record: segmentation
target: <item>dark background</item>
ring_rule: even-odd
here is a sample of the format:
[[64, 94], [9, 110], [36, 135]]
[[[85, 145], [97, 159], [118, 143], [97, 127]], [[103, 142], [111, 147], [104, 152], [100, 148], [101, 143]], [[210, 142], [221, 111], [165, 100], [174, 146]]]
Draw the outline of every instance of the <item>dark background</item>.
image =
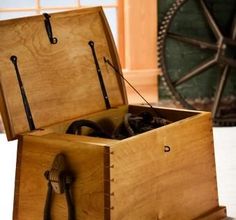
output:
[[[215, 52], [201, 49], [170, 39], [166, 43], [166, 57], [168, 73], [173, 80], [178, 79], [188, 71], [199, 64], [203, 61], [214, 56]], [[182, 35], [210, 42], [216, 42], [216, 40], [208, 25], [197, 0], [188, 0], [177, 13], [170, 28], [171, 32], [182, 34]], [[220, 67], [215, 66], [177, 87], [177, 91], [185, 98], [192, 99], [198, 99], [211, 98], [214, 96], [217, 80], [219, 79]], [[218, 24], [222, 32], [227, 36], [229, 34], [232, 21], [232, 17], [236, 11], [236, 0], [206, 0], [207, 4]], [[236, 96], [236, 70], [233, 69], [228, 79], [225, 91], [224, 92], [224, 96]], [[158, 0], [158, 19], [159, 27], [166, 12], [175, 1], [173, 0]], [[159, 79], [159, 91], [160, 99], [170, 98], [167, 92], [161, 81]], [[229, 51], [229, 57], [235, 57], [236, 48], [233, 48], [233, 50]]]

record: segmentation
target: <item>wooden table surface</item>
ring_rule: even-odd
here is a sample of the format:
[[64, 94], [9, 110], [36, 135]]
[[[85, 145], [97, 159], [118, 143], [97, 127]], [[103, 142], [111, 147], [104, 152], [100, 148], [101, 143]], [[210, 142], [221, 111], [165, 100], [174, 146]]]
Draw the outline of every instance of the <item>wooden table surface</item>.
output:
[[236, 218], [236, 159], [235, 161], [236, 155], [236, 127], [229, 127], [225, 128], [213, 128], [214, 134], [214, 141], [216, 161], [218, 186], [219, 198], [220, 204], [227, 206], [227, 212], [229, 216]]

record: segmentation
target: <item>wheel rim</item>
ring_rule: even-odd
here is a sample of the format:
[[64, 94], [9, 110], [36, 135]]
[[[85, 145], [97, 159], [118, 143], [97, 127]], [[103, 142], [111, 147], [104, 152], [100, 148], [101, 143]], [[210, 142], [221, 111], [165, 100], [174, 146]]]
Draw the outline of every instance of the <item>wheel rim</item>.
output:
[[[169, 89], [173, 95], [184, 107], [192, 109], [199, 109], [187, 96], [185, 92], [194, 88], [199, 90], [198, 83], [202, 80], [208, 79], [210, 84], [214, 82], [212, 91], [205, 88], [208, 102], [204, 96], [205, 103], [209, 102], [203, 110], [211, 110], [215, 123], [219, 123], [222, 125], [236, 124], [236, 115], [229, 114], [222, 115], [221, 106], [225, 101], [233, 105], [235, 104], [235, 88], [233, 83], [230, 87], [228, 82], [236, 80], [236, 40], [236, 5], [234, 1], [229, 0], [231, 9], [227, 16], [224, 18], [215, 13], [219, 12], [220, 8], [224, 1], [222, 0], [209, 1], [197, 0], [177, 0], [170, 8], [167, 12], [160, 26], [159, 37], [159, 61], [162, 72]], [[192, 16], [198, 17], [199, 21], [195, 24], [187, 19], [185, 25], [186, 29], [191, 30], [191, 34], [184, 33], [184, 27], [181, 31], [176, 23], [191, 13], [196, 14]], [[195, 90], [199, 93], [195, 99], [202, 96], [201, 91]], [[174, 55], [170, 48], [177, 48]], [[195, 61], [189, 65], [183, 66], [185, 63], [192, 62], [193, 59]], [[199, 55], [199, 59], [196, 59], [196, 55]], [[185, 51], [183, 56], [182, 51]]]

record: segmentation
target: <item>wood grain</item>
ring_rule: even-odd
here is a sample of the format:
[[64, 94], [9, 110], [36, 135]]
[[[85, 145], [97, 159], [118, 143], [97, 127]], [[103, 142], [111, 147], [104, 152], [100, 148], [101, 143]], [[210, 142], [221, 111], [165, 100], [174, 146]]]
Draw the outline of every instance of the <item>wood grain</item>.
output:
[[[2, 115], [1, 118], [1, 124], [3, 121], [4, 125], [4, 128], [6, 132], [8, 140], [9, 139], [13, 136], [12, 130], [10, 126], [10, 117], [9, 117], [5, 103], [3, 91], [1, 85], [1, 81], [0, 84], [0, 111]], [[2, 126], [1, 129], [3, 129]]]
[[[44, 171], [50, 168], [53, 159], [57, 153], [62, 152], [66, 154], [72, 170], [76, 177], [76, 181], [73, 189], [78, 219], [101, 219], [126, 220], [141, 219], [150, 220], [154, 219], [171, 220], [207, 219], [217, 220], [226, 217], [225, 208], [219, 207], [217, 191], [216, 176], [211, 121], [211, 114], [204, 112], [156, 108], [159, 113], [169, 119], [176, 120], [169, 125], [122, 140], [116, 140], [84, 136], [70, 135], [64, 134], [64, 130], [68, 126], [67, 122], [49, 127], [44, 130], [32, 132], [23, 136], [20, 140], [16, 181], [16, 189], [14, 215], [16, 220], [28, 220], [37, 214], [36, 220], [41, 219], [46, 192], [46, 181], [43, 176]], [[114, 125], [118, 125], [121, 119], [127, 111], [135, 113], [150, 109], [143, 106], [123, 106], [116, 109], [112, 109], [87, 116], [94, 121], [104, 118], [114, 120]], [[55, 219], [66, 219], [66, 207], [63, 197], [57, 197], [53, 210]], [[165, 152], [165, 146], [170, 148], [170, 152]], [[31, 200], [37, 200], [37, 204], [32, 204]]]
[[[144, 69], [142, 70], [124, 70], [123, 73], [126, 80], [144, 97], [150, 103], [158, 103], [158, 93], [157, 76], [158, 74], [157, 69]], [[136, 91], [134, 91], [126, 82], [126, 87], [128, 98], [128, 103], [131, 104], [139, 104], [143, 103], [146, 104], [144, 100], [138, 95]]]
[[224, 207], [219, 207], [215, 208], [215, 209], [208, 212], [202, 215], [197, 218], [193, 219], [196, 220], [217, 220], [221, 219], [221, 220], [225, 219], [226, 215], [226, 208]]
[[[157, 116], [168, 119], [169, 120], [173, 122], [175, 122], [185, 120], [189, 120], [189, 118], [198, 115], [202, 113], [202, 112], [194, 110], [179, 109], [162, 107], [155, 107], [155, 110], [157, 114]], [[139, 105], [129, 105], [129, 111], [135, 113], [133, 114], [138, 114], [144, 111], [147, 111], [153, 114], [154, 113], [152, 109]]]
[[[218, 201], [213, 143], [212, 135], [210, 113], [202, 113], [202, 114], [194, 116], [155, 130], [122, 141], [112, 146], [110, 162], [112, 167], [111, 172], [111, 179], [115, 179], [111, 184], [111, 193], [115, 193], [111, 200], [112, 207], [111, 214], [111, 219], [123, 219], [127, 220], [136, 219], [150, 219], [174, 220], [178, 219], [185, 220], [193, 219], [218, 207]], [[164, 152], [164, 146], [170, 146], [170, 152]], [[218, 216], [221, 217], [221, 212]]]
[[[104, 219], [104, 147], [95, 144], [81, 143], [78, 139], [71, 140], [60, 138], [52, 134], [41, 137], [31, 136], [24, 136], [21, 142], [20, 150], [18, 153], [18, 161], [16, 181], [16, 189], [14, 211], [14, 220], [43, 220], [43, 213], [47, 190], [47, 182], [44, 176], [44, 172], [51, 168], [52, 162], [56, 154], [63, 152], [65, 154], [70, 168], [73, 174], [76, 179], [72, 186], [72, 190], [76, 213], [76, 219], [85, 219], [89, 220], [94, 219]], [[67, 219], [67, 208], [64, 195], [57, 195], [53, 198], [52, 217], [54, 219]]]
[[[75, 118], [71, 120], [62, 122], [51, 126], [45, 127], [44, 126], [43, 130], [38, 130], [30, 133], [30, 135], [41, 135], [44, 133], [55, 133], [62, 134], [66, 133], [66, 131], [71, 123], [77, 120], [79, 120], [84, 119], [93, 121], [99, 124], [108, 134], [112, 134], [113, 131], [122, 123], [124, 116], [128, 111], [128, 107], [127, 105], [123, 105], [116, 108], [108, 109], [110, 110], [103, 111], [93, 114], [82, 116], [84, 117]], [[82, 135], [87, 135], [90, 130], [91, 132], [91, 129], [82, 129]]]
[[125, 67], [129, 70], [152, 69], [157, 68], [156, 42], [157, 42], [157, 0], [149, 0], [148, 2], [140, 0], [124, 0], [125, 20], [125, 54], [126, 52], [125, 61]]
[[58, 39], [58, 43], [54, 45], [50, 44], [44, 25], [44, 16], [37, 16], [0, 22], [0, 48], [1, 52], [0, 59], [0, 70], [1, 88], [5, 97], [1, 99], [4, 110], [2, 110], [3, 118], [8, 116], [11, 120], [6, 120], [11, 131], [8, 136], [9, 140], [15, 138], [17, 134], [29, 131], [29, 129], [24, 110], [15, 71], [13, 66], [9, 59], [13, 55], [18, 56], [18, 64], [22, 79], [26, 92], [36, 128], [39, 128], [84, 115], [106, 109], [105, 106], [90, 47], [87, 45], [90, 40], [94, 40], [97, 55], [103, 75], [108, 94], [112, 107], [116, 107], [125, 103], [125, 95], [120, 77], [110, 68], [108, 73], [107, 67], [103, 61], [104, 55], [108, 58], [118, 67], [120, 67], [116, 50], [109, 30], [100, 7], [95, 8], [75, 10], [70, 12], [56, 13], [51, 16], [51, 21], [53, 33]]

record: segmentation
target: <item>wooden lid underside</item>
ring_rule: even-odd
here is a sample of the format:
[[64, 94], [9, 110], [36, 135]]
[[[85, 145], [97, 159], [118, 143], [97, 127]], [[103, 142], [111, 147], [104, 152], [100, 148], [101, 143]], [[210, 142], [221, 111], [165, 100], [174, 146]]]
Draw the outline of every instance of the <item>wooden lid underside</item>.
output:
[[103, 12], [100, 7], [84, 9], [53, 14], [50, 19], [54, 36], [58, 38], [58, 44], [50, 44], [44, 23], [44, 16], [37, 16], [0, 22], [0, 106], [8, 139], [14, 139], [19, 134], [30, 131], [18, 83], [14, 66], [10, 60], [11, 55], [15, 55], [18, 59], [18, 66], [28, 100], [34, 122], [36, 129], [67, 120], [106, 109], [91, 49], [88, 44], [90, 40], [94, 41], [97, 56], [104, 80], [111, 106], [115, 107], [126, 103], [126, 96], [122, 80], [117, 75], [112, 68], [104, 63], [103, 57], [109, 58], [114, 65], [120, 69], [118, 58], [112, 37]]

